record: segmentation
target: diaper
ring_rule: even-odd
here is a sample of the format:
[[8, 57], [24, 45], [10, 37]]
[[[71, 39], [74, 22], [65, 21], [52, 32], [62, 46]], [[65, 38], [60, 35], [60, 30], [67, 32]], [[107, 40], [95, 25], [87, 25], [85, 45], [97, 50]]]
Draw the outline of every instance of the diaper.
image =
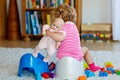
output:
[[79, 61], [78, 61], [75, 59], [71, 57], [65, 57], [63, 58], [56, 63], [55, 74], [56, 72], [56, 80], [77, 80], [78, 77], [82, 75], [85, 75], [84, 72], [83, 60]]

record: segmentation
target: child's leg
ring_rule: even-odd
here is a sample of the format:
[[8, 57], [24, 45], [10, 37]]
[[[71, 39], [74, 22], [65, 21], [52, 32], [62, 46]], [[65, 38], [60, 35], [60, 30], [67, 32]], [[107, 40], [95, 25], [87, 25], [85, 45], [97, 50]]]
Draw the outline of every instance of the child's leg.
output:
[[89, 69], [94, 72], [100, 69], [100, 67], [95, 65], [91, 55], [90, 55], [89, 51], [87, 47], [82, 47], [82, 51], [84, 55], [84, 58], [86, 62], [89, 66]]

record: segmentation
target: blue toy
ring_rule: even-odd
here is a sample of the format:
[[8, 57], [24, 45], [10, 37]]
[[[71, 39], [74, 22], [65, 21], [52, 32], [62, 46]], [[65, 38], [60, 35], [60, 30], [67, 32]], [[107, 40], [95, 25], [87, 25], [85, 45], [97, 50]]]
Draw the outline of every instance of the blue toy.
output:
[[116, 71], [112, 68], [107, 68], [108, 71], [109, 69], [112, 73], [113, 75], [115, 72]]
[[85, 70], [85, 73], [87, 77], [94, 77], [95, 76], [94, 72], [93, 72], [89, 70]]
[[26, 69], [27, 70], [34, 73], [36, 80], [41, 80], [41, 74], [44, 72], [50, 72], [48, 67], [48, 63], [44, 62], [43, 60], [44, 56], [39, 53], [37, 58], [35, 58], [31, 53], [27, 53], [25, 54], [21, 57], [19, 65], [18, 76], [21, 77], [22, 75], [22, 71]]
[[100, 71], [99, 73], [99, 77], [107, 77], [108, 75], [108, 73], [106, 72]]
[[87, 34], [82, 34], [82, 39], [85, 40], [87, 39]]

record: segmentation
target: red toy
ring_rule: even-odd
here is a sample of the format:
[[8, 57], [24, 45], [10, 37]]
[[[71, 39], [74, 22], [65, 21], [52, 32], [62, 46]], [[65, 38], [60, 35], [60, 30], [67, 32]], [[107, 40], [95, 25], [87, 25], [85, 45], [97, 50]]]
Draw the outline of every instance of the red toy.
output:
[[42, 77], [46, 79], [48, 79], [50, 77], [48, 73], [46, 72], [45, 72], [41, 74]]

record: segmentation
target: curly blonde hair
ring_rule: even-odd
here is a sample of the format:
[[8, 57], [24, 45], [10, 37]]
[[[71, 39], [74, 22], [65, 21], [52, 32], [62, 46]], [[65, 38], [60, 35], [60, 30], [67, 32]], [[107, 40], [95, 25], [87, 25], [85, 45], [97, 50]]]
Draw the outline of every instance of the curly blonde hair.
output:
[[74, 8], [64, 3], [64, 4], [59, 5], [56, 9], [56, 13], [55, 16], [58, 17], [62, 18], [64, 21], [64, 22], [69, 21], [76, 22], [76, 12]]

